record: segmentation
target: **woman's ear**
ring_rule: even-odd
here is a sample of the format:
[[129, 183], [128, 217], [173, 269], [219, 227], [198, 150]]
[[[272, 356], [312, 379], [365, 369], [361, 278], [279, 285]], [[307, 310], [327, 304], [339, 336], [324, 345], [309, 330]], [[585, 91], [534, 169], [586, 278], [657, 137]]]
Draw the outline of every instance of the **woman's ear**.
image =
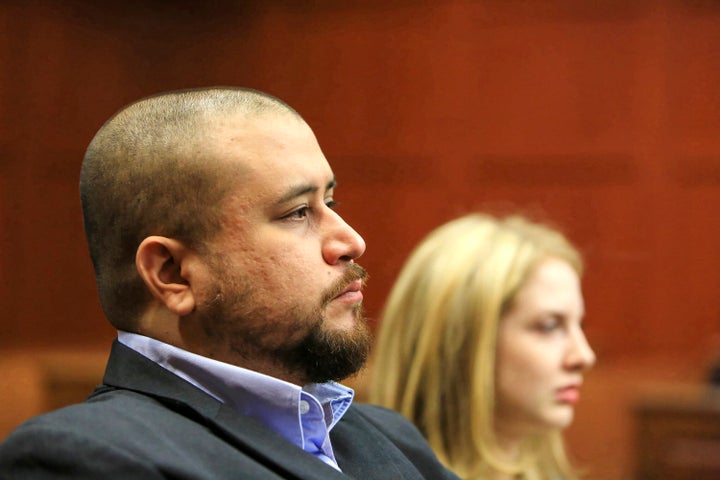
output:
[[142, 241], [136, 252], [136, 267], [140, 276], [153, 296], [161, 302], [172, 312], [180, 316], [187, 315], [193, 311], [196, 303], [193, 291], [190, 285], [189, 264], [194, 257], [191, 250], [178, 240], [160, 236], [149, 236]]

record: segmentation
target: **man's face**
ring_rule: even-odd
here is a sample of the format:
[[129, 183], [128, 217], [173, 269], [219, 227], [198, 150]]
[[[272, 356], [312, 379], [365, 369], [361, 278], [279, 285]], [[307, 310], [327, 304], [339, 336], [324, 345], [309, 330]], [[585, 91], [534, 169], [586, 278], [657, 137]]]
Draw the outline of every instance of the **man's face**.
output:
[[295, 382], [318, 382], [346, 377], [360, 368], [370, 348], [370, 337], [362, 313], [362, 287], [366, 273], [353, 261], [364, 253], [365, 241], [333, 210], [334, 176], [311, 130], [304, 122], [290, 115], [266, 115], [247, 120], [229, 119], [217, 132], [221, 158], [244, 165], [237, 187], [225, 202], [222, 232], [207, 243], [208, 275], [195, 313], [201, 320], [203, 329], [220, 351], [228, 349], [240, 364], [254, 366], [258, 359], [272, 366], [269, 373], [278, 367], [288, 371]]

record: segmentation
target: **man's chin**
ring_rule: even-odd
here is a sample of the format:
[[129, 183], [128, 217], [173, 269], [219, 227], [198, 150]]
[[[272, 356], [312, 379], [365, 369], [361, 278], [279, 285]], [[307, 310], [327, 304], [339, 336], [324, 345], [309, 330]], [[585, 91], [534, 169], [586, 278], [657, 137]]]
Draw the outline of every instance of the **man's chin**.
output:
[[334, 326], [335, 322], [326, 320], [311, 332], [305, 340], [286, 357], [289, 362], [288, 366], [304, 372], [307, 381], [311, 383], [323, 383], [331, 380], [338, 381], [357, 373], [365, 364], [372, 345], [372, 337], [364, 319], [357, 317], [346, 322], [348, 326]]
[[353, 315], [348, 314], [336, 318], [328, 319], [322, 324], [322, 331], [329, 335], [353, 335], [353, 333], [356, 329], [361, 328], [365, 325], [365, 320]]
[[326, 309], [323, 320], [323, 327], [327, 330], [336, 329], [345, 330], [353, 328], [359, 323], [364, 323], [365, 320], [362, 314], [362, 303], [359, 302], [351, 306], [340, 304], [330, 303]]

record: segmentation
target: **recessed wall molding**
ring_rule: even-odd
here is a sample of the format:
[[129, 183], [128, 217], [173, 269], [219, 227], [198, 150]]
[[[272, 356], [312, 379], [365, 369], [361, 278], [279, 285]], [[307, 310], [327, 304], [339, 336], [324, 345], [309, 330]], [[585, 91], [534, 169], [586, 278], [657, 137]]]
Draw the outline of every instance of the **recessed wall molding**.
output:
[[426, 156], [399, 156], [369, 154], [337, 155], [328, 155], [328, 159], [337, 178], [344, 182], [351, 180], [353, 184], [369, 185], [384, 184], [394, 184], [406, 187], [427, 185], [438, 182], [438, 175], [442, 170], [442, 160], [434, 157]]
[[691, 156], [684, 156], [678, 157], [671, 163], [671, 174], [674, 180], [683, 187], [706, 186], [720, 186], [720, 154], [715, 155]]
[[506, 155], [490, 154], [476, 156], [472, 161], [468, 175], [475, 183], [504, 184], [522, 186], [577, 186], [627, 185], [637, 181], [639, 177], [637, 162], [631, 155], [615, 153], [601, 154], [589, 153], [563, 154], [553, 155], [520, 154]]

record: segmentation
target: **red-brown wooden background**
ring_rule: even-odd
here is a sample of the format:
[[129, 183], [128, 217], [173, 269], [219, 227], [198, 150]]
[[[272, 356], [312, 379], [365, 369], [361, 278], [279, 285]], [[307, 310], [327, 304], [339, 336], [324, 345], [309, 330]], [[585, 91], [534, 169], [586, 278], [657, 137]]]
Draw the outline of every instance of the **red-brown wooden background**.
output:
[[[602, 478], [621, 478], [632, 466], [632, 389], [644, 382], [700, 382], [720, 349], [720, 5], [714, 0], [417, 1], [126, 1], [35, 0], [0, 2], [0, 359], [58, 350], [103, 351], [114, 333], [101, 316], [83, 236], [77, 188], [78, 172], [84, 149], [103, 121], [125, 103], [162, 90], [207, 85], [243, 85], [267, 91], [291, 103], [312, 126], [337, 175], [342, 214], [365, 238], [369, 248], [361, 261], [372, 274], [365, 298], [369, 316], [376, 318], [391, 283], [411, 247], [433, 227], [468, 210], [523, 211], [559, 224], [585, 252], [588, 268], [585, 283], [588, 335], [600, 358], [595, 375], [588, 375], [585, 399], [568, 434], [576, 454]], [[0, 404], [22, 397], [23, 383], [10, 377], [0, 391]], [[0, 435], [23, 418], [11, 418]]]

